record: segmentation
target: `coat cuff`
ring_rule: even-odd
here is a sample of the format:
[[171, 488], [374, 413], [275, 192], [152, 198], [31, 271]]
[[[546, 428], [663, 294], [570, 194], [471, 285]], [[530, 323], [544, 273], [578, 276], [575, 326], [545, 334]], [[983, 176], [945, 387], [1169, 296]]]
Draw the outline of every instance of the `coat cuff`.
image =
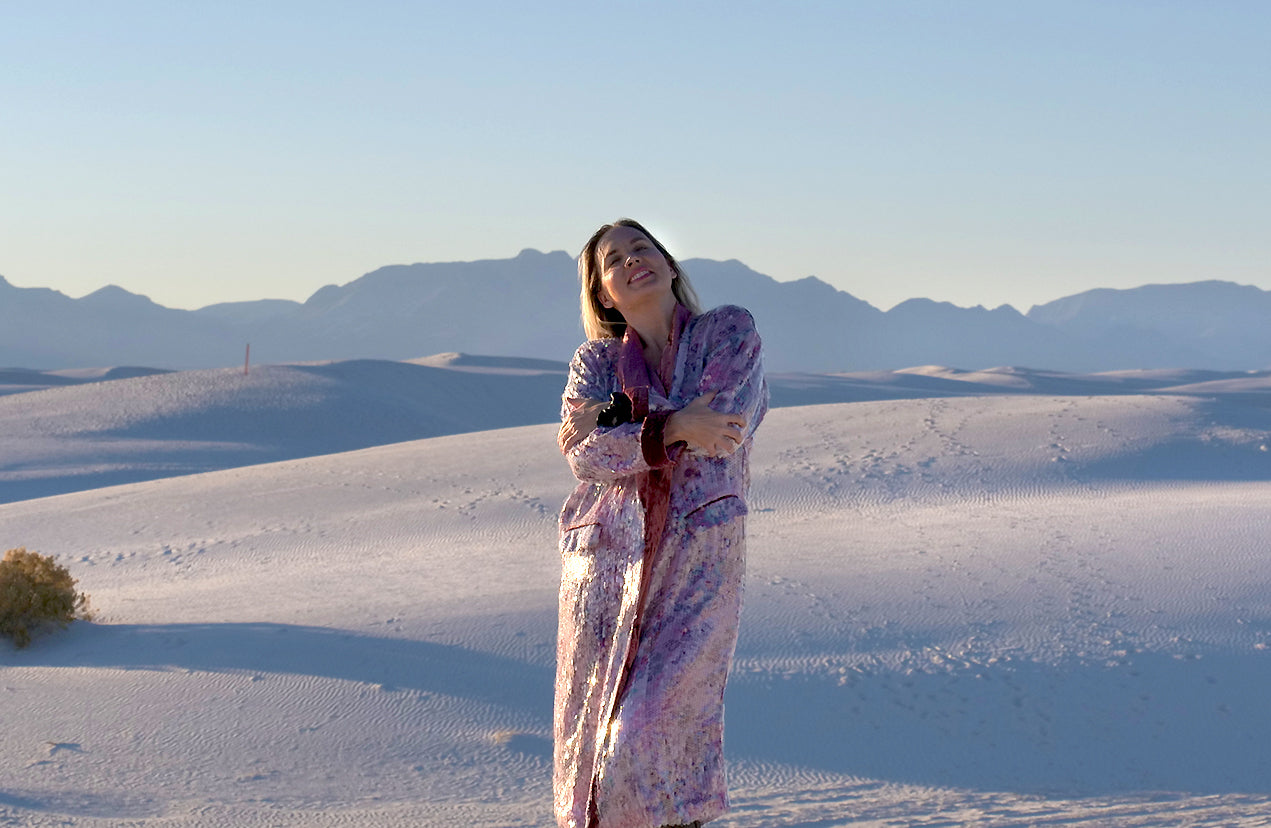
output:
[[657, 468], [671, 465], [674, 461], [672, 455], [678, 455], [679, 443], [672, 447], [670, 454], [664, 442], [665, 425], [673, 411], [658, 411], [649, 413], [644, 419], [641, 431], [641, 444], [643, 456], [646, 462], [650, 467]]

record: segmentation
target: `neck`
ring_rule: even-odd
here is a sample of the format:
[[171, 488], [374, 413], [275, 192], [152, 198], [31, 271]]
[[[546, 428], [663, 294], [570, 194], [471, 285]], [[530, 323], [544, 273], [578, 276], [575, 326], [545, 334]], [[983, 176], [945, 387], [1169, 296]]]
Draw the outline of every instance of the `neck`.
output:
[[636, 331], [647, 350], [652, 349], [659, 355], [670, 337], [677, 301], [673, 295], [667, 294], [665, 300], [652, 307], [634, 309], [630, 312], [623, 312], [628, 325]]

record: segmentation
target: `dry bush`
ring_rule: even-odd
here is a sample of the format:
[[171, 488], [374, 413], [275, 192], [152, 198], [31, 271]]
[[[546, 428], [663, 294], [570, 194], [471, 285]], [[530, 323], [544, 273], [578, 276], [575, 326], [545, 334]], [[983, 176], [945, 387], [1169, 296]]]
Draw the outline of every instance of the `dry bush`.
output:
[[19, 649], [30, 643], [31, 629], [49, 621], [64, 627], [77, 618], [88, 618], [88, 596], [74, 591], [76, 582], [65, 567], [58, 565], [52, 557], [29, 552], [24, 548], [8, 550], [0, 564], [0, 634], [11, 637]]

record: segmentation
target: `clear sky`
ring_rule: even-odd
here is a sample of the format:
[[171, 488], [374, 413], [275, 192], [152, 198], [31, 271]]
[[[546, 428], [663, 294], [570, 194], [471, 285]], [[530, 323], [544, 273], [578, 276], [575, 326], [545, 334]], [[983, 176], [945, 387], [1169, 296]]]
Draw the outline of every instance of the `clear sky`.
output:
[[781, 281], [815, 275], [883, 309], [914, 295], [968, 305], [1027, 307], [1089, 288], [1220, 279], [1271, 288], [1271, 3], [1260, 0], [928, 0], [599, 3], [157, 0], [0, 2], [0, 274], [17, 286], [54, 288], [75, 297], [113, 283], [174, 308], [260, 298], [304, 299], [324, 284], [346, 282], [385, 264], [514, 257], [522, 248], [577, 251], [595, 226], [623, 214], [645, 221], [679, 257], [735, 258]]

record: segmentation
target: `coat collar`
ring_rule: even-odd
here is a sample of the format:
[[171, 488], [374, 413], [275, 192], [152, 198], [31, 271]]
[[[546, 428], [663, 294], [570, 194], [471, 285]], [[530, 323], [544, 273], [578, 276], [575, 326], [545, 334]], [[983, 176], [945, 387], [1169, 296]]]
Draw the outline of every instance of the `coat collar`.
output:
[[648, 411], [647, 397], [651, 389], [667, 397], [673, 379], [676, 356], [683, 331], [693, 314], [686, 306], [677, 303], [672, 320], [670, 342], [663, 352], [658, 372], [651, 375], [645, 360], [643, 343], [638, 333], [632, 326], [628, 325], [624, 334], [618, 364], [618, 373], [625, 393], [632, 399], [635, 417], [642, 418]]

